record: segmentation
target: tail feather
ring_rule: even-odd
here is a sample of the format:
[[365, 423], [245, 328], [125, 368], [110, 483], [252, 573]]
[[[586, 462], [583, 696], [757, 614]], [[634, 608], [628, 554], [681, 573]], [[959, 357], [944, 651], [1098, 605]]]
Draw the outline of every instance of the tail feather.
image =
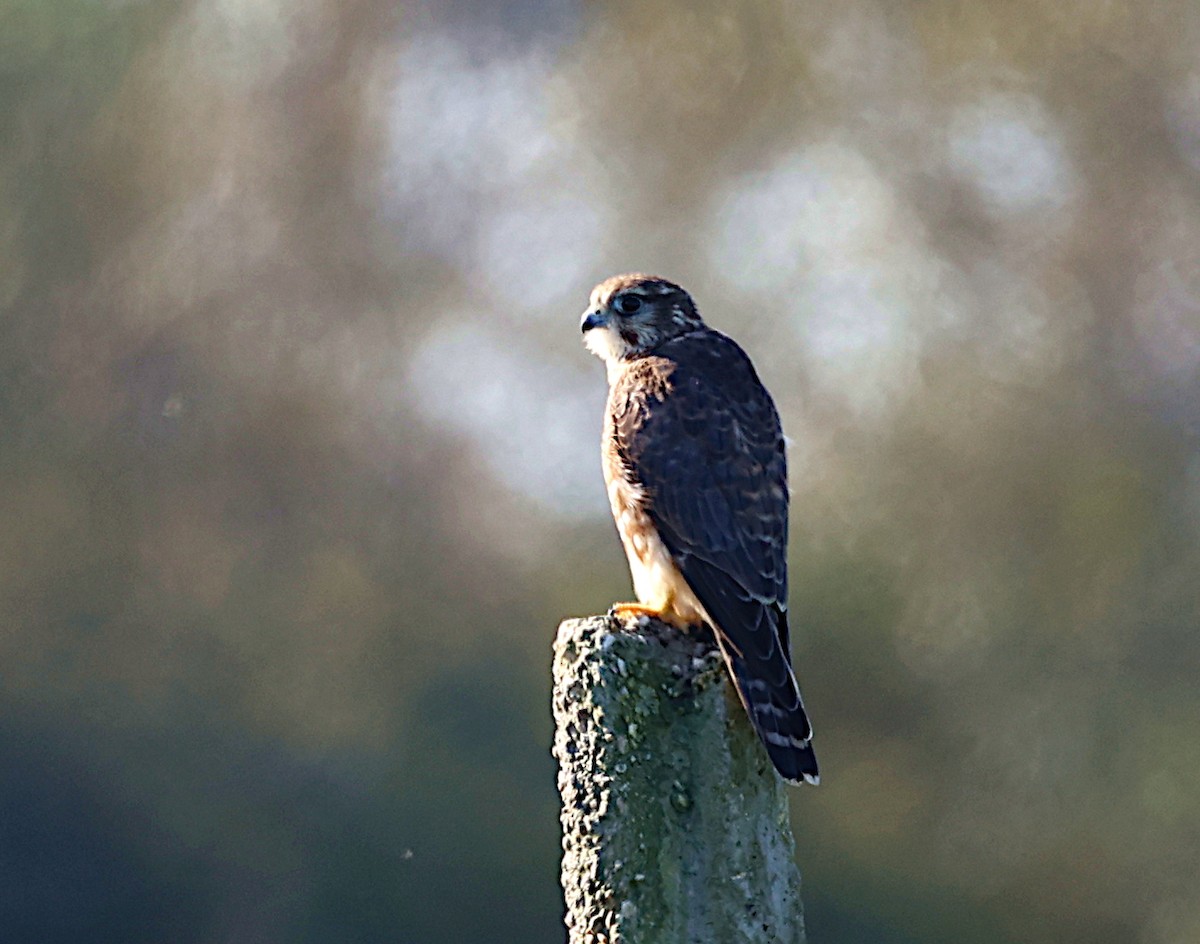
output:
[[817, 762], [811, 745], [812, 731], [791, 664], [787, 610], [780, 604], [754, 595], [729, 574], [698, 555], [681, 555], [681, 572], [703, 607], [706, 621], [711, 625], [741, 700], [754, 727], [778, 772], [790, 782], [819, 783]]
[[782, 777], [793, 783], [819, 784], [819, 769], [811, 743], [812, 731], [794, 674], [790, 670], [781, 684], [774, 684], [748, 671], [745, 660], [732, 653], [722, 644], [722, 650], [734, 681], [735, 687], [751, 721], [771, 760]]

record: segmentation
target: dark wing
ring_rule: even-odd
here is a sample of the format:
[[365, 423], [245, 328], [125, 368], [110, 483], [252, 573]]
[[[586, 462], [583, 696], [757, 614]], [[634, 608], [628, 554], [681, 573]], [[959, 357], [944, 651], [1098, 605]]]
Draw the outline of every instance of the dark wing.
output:
[[787, 491], [785, 447], [777, 411], [744, 352], [729, 337], [707, 330], [674, 340], [627, 372], [628, 395], [618, 397], [614, 425], [618, 451], [632, 478], [646, 489], [646, 509], [683, 576], [711, 618], [741, 698], [776, 767], [789, 780], [816, 780], [817, 766], [809, 742], [811, 730], [790, 664], [786, 607]]

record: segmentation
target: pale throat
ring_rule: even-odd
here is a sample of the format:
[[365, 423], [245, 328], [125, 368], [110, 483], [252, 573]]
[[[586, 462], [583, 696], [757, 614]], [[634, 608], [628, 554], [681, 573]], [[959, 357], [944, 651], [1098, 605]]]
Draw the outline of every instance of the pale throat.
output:
[[619, 375], [623, 366], [622, 358], [629, 352], [630, 348], [615, 329], [609, 326], [593, 328], [584, 335], [584, 342], [587, 349], [605, 363], [608, 381], [610, 386]]

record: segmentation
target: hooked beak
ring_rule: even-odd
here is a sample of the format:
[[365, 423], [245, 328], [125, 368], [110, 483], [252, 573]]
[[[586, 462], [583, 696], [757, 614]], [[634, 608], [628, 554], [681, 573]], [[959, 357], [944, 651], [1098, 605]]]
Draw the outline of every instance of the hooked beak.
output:
[[581, 322], [581, 332], [584, 333], [594, 328], [600, 327], [605, 325], [607, 320], [601, 310], [589, 310], [584, 313]]

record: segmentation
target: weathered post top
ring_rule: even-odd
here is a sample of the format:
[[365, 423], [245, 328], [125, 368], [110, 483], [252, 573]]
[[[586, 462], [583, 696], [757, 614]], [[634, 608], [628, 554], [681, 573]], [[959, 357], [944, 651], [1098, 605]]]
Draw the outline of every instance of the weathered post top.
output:
[[562, 879], [570, 944], [799, 944], [805, 937], [785, 783], [778, 777], [729, 686], [726, 671], [712, 639], [679, 631], [655, 620], [620, 626], [608, 616], [563, 621], [555, 641], [553, 706], [563, 834]]

